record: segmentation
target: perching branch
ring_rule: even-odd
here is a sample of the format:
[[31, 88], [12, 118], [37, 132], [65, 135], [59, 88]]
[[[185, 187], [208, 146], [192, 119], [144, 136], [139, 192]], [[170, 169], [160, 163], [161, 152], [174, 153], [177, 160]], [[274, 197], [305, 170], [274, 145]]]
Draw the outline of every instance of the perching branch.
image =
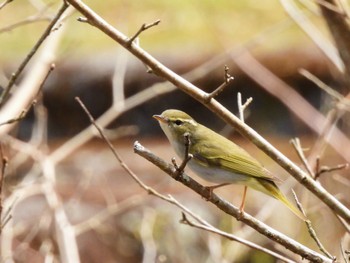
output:
[[166, 162], [147, 149], [138, 142], [134, 142], [134, 152], [151, 162], [173, 178], [177, 180], [194, 191], [226, 213], [248, 225], [263, 235], [287, 248], [288, 249], [304, 258], [314, 262], [331, 262], [333, 261], [315, 252], [292, 239], [279, 232], [253, 217], [247, 213], [241, 213], [239, 209], [207, 189], [207, 187], [203, 186], [193, 179], [184, 173], [181, 177], [177, 177], [177, 172], [173, 165]]

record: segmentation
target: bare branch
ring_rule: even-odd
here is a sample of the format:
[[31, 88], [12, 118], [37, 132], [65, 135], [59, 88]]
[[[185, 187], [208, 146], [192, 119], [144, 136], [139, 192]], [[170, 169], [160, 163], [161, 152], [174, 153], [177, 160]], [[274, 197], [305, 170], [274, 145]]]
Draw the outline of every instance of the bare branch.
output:
[[135, 34], [136, 35], [134, 35], [128, 39], [128, 44], [131, 45], [132, 43], [140, 34], [148, 29], [157, 25], [161, 22], [160, 19], [157, 20], [151, 23], [147, 24], [144, 23], [140, 28]]
[[301, 145], [299, 138], [295, 138], [290, 141], [295, 149], [298, 156], [302, 162], [308, 172], [310, 176], [314, 178], [315, 177], [311, 167], [310, 166], [304, 154], [304, 151]]
[[[325, 248], [317, 236], [316, 232], [315, 231], [312, 226], [312, 224], [310, 220], [305, 220], [306, 225], [308, 229], [308, 231], [313, 240], [315, 241], [321, 252], [322, 252], [329, 258], [333, 260], [333, 262], [334, 262], [336, 258], [329, 253]], [[302, 212], [305, 217], [306, 215], [301, 203], [299, 201], [296, 194], [292, 188], [292, 192], [298, 208]]]
[[319, 166], [319, 163], [318, 165], [318, 169], [317, 169], [314, 177], [316, 181], [323, 173], [326, 173], [331, 172], [339, 170], [348, 169], [349, 167], [349, 163], [344, 163], [346, 164], [340, 164], [336, 166], [332, 167], [324, 166]]
[[184, 141], [185, 149], [184, 158], [180, 166], [178, 166], [175, 160], [175, 158], [172, 158], [172, 162], [178, 174], [178, 176], [180, 176], [182, 175], [187, 164], [193, 157], [193, 155], [191, 154], [189, 154], [189, 148], [191, 144], [190, 138], [190, 134], [189, 133], [185, 133], [184, 136]]
[[94, 26], [94, 24], [88, 19], [84, 17], [78, 17], [77, 20], [78, 22], [90, 24], [92, 26]]
[[229, 68], [225, 65], [224, 71], [225, 71], [224, 77], [224, 81], [223, 84], [222, 84], [212, 92], [208, 94], [206, 94], [206, 99], [208, 103], [212, 98], [214, 98], [215, 97], [225, 89], [229, 84], [233, 79], [234, 81], [234, 77], [230, 76], [230, 74], [228, 72]]
[[17, 69], [16, 72], [12, 73], [11, 77], [7, 85], [2, 93], [0, 97], [0, 106], [5, 102], [8, 95], [9, 94], [11, 89], [22, 72], [41, 45], [48, 36], [52, 31], [57, 22], [61, 17], [64, 12], [68, 7], [69, 6], [64, 0], [63, 3], [56, 15], [51, 22], [37, 42]]
[[238, 92], [237, 95], [237, 99], [239, 115], [241, 121], [244, 122], [244, 112], [245, 110], [250, 104], [253, 100], [253, 98], [252, 97], [248, 98], [244, 104], [242, 106], [242, 97], [240, 92]]

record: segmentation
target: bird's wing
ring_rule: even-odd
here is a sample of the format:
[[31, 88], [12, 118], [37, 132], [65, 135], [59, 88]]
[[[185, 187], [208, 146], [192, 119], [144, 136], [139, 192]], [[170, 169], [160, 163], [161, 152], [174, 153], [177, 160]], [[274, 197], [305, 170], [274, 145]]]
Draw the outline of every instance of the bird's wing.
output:
[[[205, 166], [218, 167], [236, 173], [245, 175], [250, 176], [261, 179], [265, 179], [271, 181], [275, 181], [276, 178], [271, 175], [261, 164], [252, 157], [243, 149], [228, 140], [226, 147], [222, 147], [222, 146], [211, 143], [207, 144], [198, 151], [193, 154], [194, 158]], [[204, 150], [207, 154], [202, 154]], [[211, 156], [209, 157], [203, 157], [205, 156]], [[220, 155], [217, 154], [219, 151]]]

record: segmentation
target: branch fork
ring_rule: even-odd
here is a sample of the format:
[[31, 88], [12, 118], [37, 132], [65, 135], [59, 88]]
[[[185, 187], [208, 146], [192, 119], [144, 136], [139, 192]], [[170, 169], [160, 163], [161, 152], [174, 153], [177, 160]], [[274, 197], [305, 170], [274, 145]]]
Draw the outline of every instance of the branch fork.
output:
[[208, 94], [206, 94], [206, 98], [205, 99], [208, 104], [211, 100], [211, 99], [215, 97], [225, 89], [232, 80], [234, 80], [234, 76], [233, 78], [228, 72], [229, 69], [228, 66], [225, 65], [224, 70], [224, 81], [220, 86], [210, 93]]
[[142, 25], [138, 31], [131, 37], [127, 40], [127, 44], [130, 46], [139, 35], [144, 31], [146, 31], [146, 30], [159, 24], [162, 21], [159, 19], [151, 23], [147, 24], [146, 23], [142, 24]]

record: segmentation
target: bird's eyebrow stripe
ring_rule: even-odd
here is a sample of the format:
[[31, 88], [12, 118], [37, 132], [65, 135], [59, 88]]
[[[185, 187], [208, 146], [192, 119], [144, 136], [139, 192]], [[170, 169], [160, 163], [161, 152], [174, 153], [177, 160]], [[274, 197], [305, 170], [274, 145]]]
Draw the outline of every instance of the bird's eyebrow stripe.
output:
[[197, 124], [194, 120], [190, 119], [192, 120], [184, 120], [189, 123], [190, 123], [195, 126], [197, 126]]

